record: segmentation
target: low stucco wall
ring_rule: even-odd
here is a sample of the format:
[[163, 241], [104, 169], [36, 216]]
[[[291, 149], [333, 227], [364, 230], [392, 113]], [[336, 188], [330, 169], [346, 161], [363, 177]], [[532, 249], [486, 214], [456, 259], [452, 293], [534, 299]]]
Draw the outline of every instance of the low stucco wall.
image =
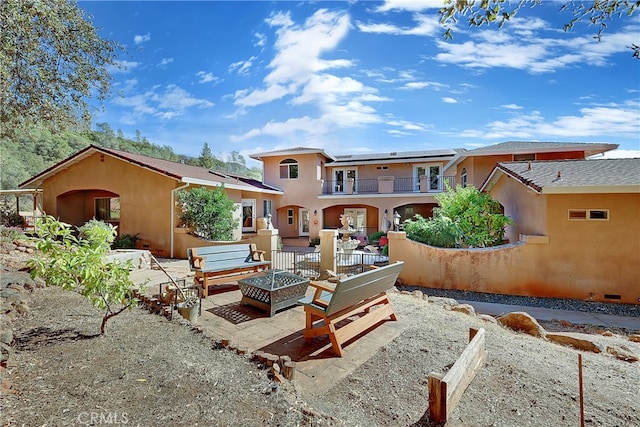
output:
[[[581, 269], [578, 264], [565, 259], [553, 261], [553, 248], [546, 236], [523, 236], [521, 241], [497, 247], [487, 248], [455, 249], [438, 248], [418, 243], [407, 239], [405, 232], [389, 232], [389, 252], [390, 262], [401, 260], [406, 262], [399, 277], [403, 284], [445, 289], [466, 290], [478, 292], [545, 297], [557, 297], [599, 301], [639, 304], [640, 290], [637, 268], [630, 266], [623, 266], [614, 274], [604, 271], [600, 277], [594, 277], [593, 272]], [[619, 299], [604, 298], [606, 296], [619, 296]]]
[[198, 237], [189, 233], [190, 229], [180, 228], [178, 227], [174, 229], [174, 250], [173, 257], [180, 259], [187, 259], [187, 248], [209, 246], [224, 245], [242, 243], [255, 243], [258, 250], [265, 250], [265, 260], [270, 260], [271, 256], [271, 252], [277, 248], [278, 230], [258, 230], [258, 233], [253, 237], [236, 241], [209, 241]]

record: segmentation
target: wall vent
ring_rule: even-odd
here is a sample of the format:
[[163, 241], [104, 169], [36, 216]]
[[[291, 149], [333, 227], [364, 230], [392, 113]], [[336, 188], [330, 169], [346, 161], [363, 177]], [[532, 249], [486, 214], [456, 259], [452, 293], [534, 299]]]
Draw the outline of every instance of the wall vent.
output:
[[604, 298], [607, 299], [617, 300], [621, 300], [621, 295], [613, 294], [604, 294]]

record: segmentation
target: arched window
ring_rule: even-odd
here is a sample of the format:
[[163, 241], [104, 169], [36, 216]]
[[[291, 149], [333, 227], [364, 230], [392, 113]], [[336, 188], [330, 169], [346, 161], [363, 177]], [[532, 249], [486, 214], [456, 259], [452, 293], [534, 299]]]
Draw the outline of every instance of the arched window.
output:
[[461, 172], [461, 185], [463, 188], [467, 186], [467, 172], [466, 168], [463, 168]]
[[299, 170], [298, 169], [298, 164], [296, 160], [292, 159], [286, 159], [280, 162], [280, 179], [297, 179]]

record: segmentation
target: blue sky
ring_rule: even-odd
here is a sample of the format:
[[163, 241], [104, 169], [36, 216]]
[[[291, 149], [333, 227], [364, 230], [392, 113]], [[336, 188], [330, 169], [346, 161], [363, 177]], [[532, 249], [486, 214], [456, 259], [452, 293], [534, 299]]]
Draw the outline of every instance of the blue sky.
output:
[[640, 42], [640, 14], [610, 21], [600, 43], [593, 38], [598, 29], [581, 23], [567, 33], [562, 28], [572, 15], [558, 12], [562, 2], [545, 2], [544, 6], [526, 7], [500, 30], [497, 26], [471, 29], [461, 20], [454, 28], [454, 40], [444, 40], [436, 9], [442, 0], [336, 1], [297, 2], [289, 1], [78, 2], [88, 12], [102, 37], [118, 41], [127, 48], [120, 58], [123, 69], [113, 70], [115, 90], [94, 122], [106, 122], [132, 139], [137, 129], [153, 143], [172, 146], [176, 153], [198, 156], [206, 141], [216, 156], [223, 159], [232, 151], [240, 152], [252, 167], [248, 154], [298, 146], [322, 148], [333, 155], [449, 148], [474, 148], [506, 141], [606, 142], [620, 145], [619, 157], [640, 151], [640, 60], [634, 59], [628, 46]]

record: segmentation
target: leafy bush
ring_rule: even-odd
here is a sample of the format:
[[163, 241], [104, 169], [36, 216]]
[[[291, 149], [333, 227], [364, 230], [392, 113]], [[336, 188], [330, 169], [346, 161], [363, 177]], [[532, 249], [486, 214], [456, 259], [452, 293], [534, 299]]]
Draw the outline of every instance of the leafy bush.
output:
[[418, 214], [415, 220], [407, 220], [404, 227], [408, 238], [427, 244], [440, 247], [487, 247], [501, 244], [503, 240], [506, 226], [513, 223], [511, 219], [501, 213], [501, 208], [499, 203], [491, 198], [489, 194], [482, 193], [473, 186], [458, 187], [454, 190], [447, 187], [447, 191], [436, 195], [440, 207], [433, 209], [433, 218], [426, 220]]
[[75, 291], [88, 298], [94, 306], [105, 311], [102, 321], [100, 331], [103, 336], [106, 332], [106, 322], [131, 307], [138, 301], [132, 295], [135, 284], [129, 279], [129, 264], [122, 264], [116, 260], [108, 263], [105, 256], [110, 250], [110, 244], [114, 241], [116, 233], [114, 226], [93, 219], [78, 229], [78, 237], [75, 237], [70, 225], [63, 223], [50, 216], [46, 216], [37, 221], [36, 230], [39, 239], [37, 245], [40, 255], [33, 258], [28, 262], [32, 277], [39, 276], [45, 279], [47, 284], [61, 287], [66, 290]]
[[372, 233], [369, 237], [369, 242], [379, 241], [381, 237], [386, 235], [386, 233], [382, 231], [378, 231], [374, 233]]
[[426, 219], [419, 215], [415, 215], [415, 220], [409, 220], [405, 221], [404, 229], [409, 239], [438, 247], [451, 248], [459, 247], [462, 240], [462, 231], [458, 225], [448, 217], [435, 217], [431, 219]]
[[189, 190], [180, 190], [177, 194], [177, 199], [182, 205], [182, 212], [180, 216], [181, 221], [187, 226], [194, 228], [194, 233], [208, 240], [231, 241], [233, 237], [233, 231], [239, 226], [239, 220], [233, 218], [233, 213], [237, 208], [233, 201], [229, 199], [223, 186], [211, 190], [204, 187], [196, 188]]
[[0, 225], [3, 225], [7, 227], [19, 227], [24, 228], [27, 224], [26, 219], [16, 212], [4, 211], [0, 213]]
[[136, 248], [136, 244], [138, 240], [140, 240], [139, 234], [132, 235], [128, 234], [125, 234], [115, 238], [111, 246], [114, 249], [132, 249]]

